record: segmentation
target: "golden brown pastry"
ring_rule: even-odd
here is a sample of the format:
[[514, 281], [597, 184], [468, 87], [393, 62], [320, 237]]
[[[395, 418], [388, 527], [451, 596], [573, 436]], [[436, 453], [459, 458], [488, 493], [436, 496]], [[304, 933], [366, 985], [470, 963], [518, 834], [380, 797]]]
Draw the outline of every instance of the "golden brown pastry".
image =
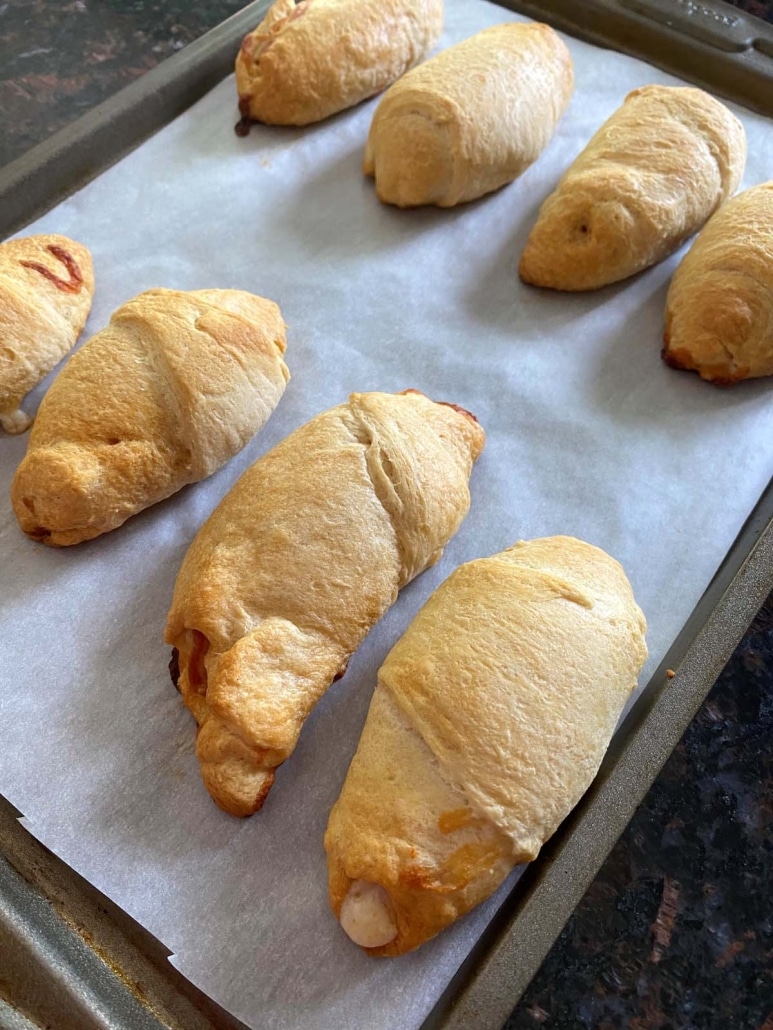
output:
[[57, 546], [76, 544], [120, 526], [130, 516], [215, 471], [240, 450], [269, 417], [283, 393], [289, 374], [283, 360], [285, 333], [279, 309], [274, 302], [237, 290], [203, 290], [190, 292], [156, 289], [138, 295], [115, 312], [109, 325], [85, 344], [57, 377], [40, 407], [27, 452], [12, 483], [12, 503], [22, 529], [32, 538]]
[[468, 511], [470, 470], [484, 444], [484, 433], [470, 414], [412, 391], [404, 394], [363, 393], [309, 421], [258, 461], [241, 478], [197, 534], [179, 572], [165, 638], [177, 651], [173, 676], [198, 724], [197, 752], [205, 785], [221, 809], [245, 817], [260, 809], [274, 780], [275, 770], [293, 751], [306, 717], [334, 679], [343, 674], [351, 654], [394, 601], [400, 588], [437, 560]]
[[388, 90], [375, 111], [365, 152], [364, 172], [374, 177], [378, 199], [402, 207], [432, 204], [447, 207], [482, 196], [519, 177], [546, 147], [573, 91], [573, 66], [568, 50], [556, 33], [545, 24], [507, 24], [491, 27], [454, 46], [404, 76]]
[[663, 358], [671, 367], [695, 370], [705, 379], [720, 385], [728, 385], [743, 379], [773, 375], [773, 184], [773, 180], [748, 190], [731, 200], [710, 219], [677, 269], [667, 296]]
[[0, 425], [7, 433], [21, 433], [32, 421], [19, 407], [23, 397], [40, 382], [74, 345], [89, 315], [94, 291], [94, 280], [91, 254], [85, 246], [64, 236], [54, 235], [39, 235], [12, 240], [0, 245]]
[[596, 289], [628, 277], [668, 257], [735, 192], [742, 177], [746, 158], [746, 139], [742, 125], [726, 107], [700, 89], [652, 85], [634, 90], [590, 141], [543, 204], [520, 261], [519, 272], [522, 281], [559, 290], [576, 291]]
[[259, 26], [244, 38], [236, 63], [236, 80], [242, 118], [280, 125], [304, 125], [322, 120], [377, 94], [423, 58], [438, 40], [443, 28], [443, 0], [317, 0], [276, 0]]
[[349, 936], [373, 955], [398, 955], [416, 948], [490, 895], [517, 864], [532, 860], [591, 784], [646, 656], [645, 623], [621, 566], [601, 550], [570, 537], [553, 537], [519, 543], [499, 554], [461, 566], [432, 596], [384, 661], [358, 748], [325, 832], [331, 906]]

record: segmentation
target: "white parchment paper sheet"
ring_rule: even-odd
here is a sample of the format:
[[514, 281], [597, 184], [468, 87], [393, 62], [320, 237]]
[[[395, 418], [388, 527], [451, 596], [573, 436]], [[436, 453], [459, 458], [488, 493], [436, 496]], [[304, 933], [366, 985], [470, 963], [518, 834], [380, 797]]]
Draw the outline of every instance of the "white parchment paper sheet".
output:
[[[11, 478], [27, 439], [0, 439], [0, 496], [2, 792], [20, 809], [31, 832], [161, 939], [174, 953], [175, 966], [225, 1007], [253, 1027], [418, 1027], [494, 911], [496, 897], [419, 952], [395, 961], [373, 961], [348, 942], [328, 911], [322, 834], [361, 729], [378, 665], [428, 595], [460, 562], [497, 551], [520, 538], [568, 532], [600, 545], [623, 562], [648, 619], [651, 656], [642, 684], [679, 631], [772, 474], [773, 406], [767, 381], [723, 391], [666, 368], [659, 359], [665, 292], [679, 256], [626, 283], [592, 294], [568, 296], [526, 288], [516, 279], [517, 260], [541, 202], [598, 126], [636, 85], [677, 81], [637, 61], [569, 40], [578, 79], [575, 96], [544, 156], [516, 184], [458, 210], [402, 212], [380, 205], [359, 167], [374, 101], [306, 131], [256, 128], [248, 140], [237, 139], [234, 82], [226, 80], [181, 118], [28, 230], [67, 233], [91, 246], [98, 288], [88, 330], [94, 333], [123, 301], [152, 286], [245, 288], [279, 301], [289, 327], [287, 360], [294, 378], [268, 426], [228, 467], [93, 543], [67, 550], [50, 550], [21, 537], [7, 498]], [[243, 823], [219, 812], [201, 787], [194, 752], [194, 725], [169, 681], [163, 627], [177, 569], [197, 528], [244, 469], [294, 428], [355, 390], [400, 390], [409, 386], [475, 411], [488, 433], [488, 445], [473, 475], [471, 513], [438, 566], [407, 588], [314, 713], [261, 814]], [[445, 46], [514, 15], [478, 0], [449, 0]], [[739, 111], [750, 141], [745, 187], [773, 175], [773, 128], [763, 118]]]

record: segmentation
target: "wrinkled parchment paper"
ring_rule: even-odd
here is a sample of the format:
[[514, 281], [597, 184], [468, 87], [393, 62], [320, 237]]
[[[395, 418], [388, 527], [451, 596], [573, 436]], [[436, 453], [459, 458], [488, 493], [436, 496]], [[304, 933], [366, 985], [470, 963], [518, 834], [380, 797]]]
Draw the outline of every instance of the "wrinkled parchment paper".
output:
[[[681, 628], [773, 472], [771, 383], [758, 382], [723, 391], [666, 368], [659, 357], [666, 287], [679, 255], [630, 282], [576, 297], [537, 291], [519, 284], [516, 263], [540, 203], [594, 131], [636, 85], [677, 81], [643, 63], [570, 40], [577, 78], [575, 97], [546, 153], [516, 184], [460, 209], [403, 212], [380, 205], [359, 167], [374, 101], [305, 131], [255, 128], [247, 141], [234, 136], [235, 90], [230, 78], [126, 159], [28, 229], [72, 235], [93, 249], [98, 289], [87, 333], [100, 329], [118, 305], [148, 287], [249, 289], [279, 302], [288, 324], [289, 389], [267, 427], [226, 468], [93, 543], [59, 551], [33, 544], [21, 535], [8, 502], [8, 487], [27, 438], [0, 439], [1, 719], [0, 786], [31, 832], [165, 943], [182, 973], [247, 1024], [263, 1028], [417, 1028], [493, 913], [503, 892], [417, 953], [398, 960], [373, 961], [348, 942], [328, 911], [322, 834], [359, 735], [379, 664], [427, 596], [460, 562], [497, 551], [521, 538], [568, 532], [598, 544], [623, 562], [648, 619], [651, 657], [642, 684]], [[245, 468], [298, 425], [357, 390], [401, 390], [409, 386], [475, 411], [488, 433], [488, 445], [473, 475], [471, 513], [437, 566], [407, 588], [308, 721], [296, 752], [280, 771], [263, 813], [243, 823], [218, 812], [200, 783], [194, 752], [194, 725], [169, 680], [163, 628], [177, 570], [194, 532]], [[478, 0], [449, 0], [444, 47], [513, 14]], [[773, 169], [773, 127], [762, 118], [739, 110], [751, 144], [744, 187], [765, 180]]]

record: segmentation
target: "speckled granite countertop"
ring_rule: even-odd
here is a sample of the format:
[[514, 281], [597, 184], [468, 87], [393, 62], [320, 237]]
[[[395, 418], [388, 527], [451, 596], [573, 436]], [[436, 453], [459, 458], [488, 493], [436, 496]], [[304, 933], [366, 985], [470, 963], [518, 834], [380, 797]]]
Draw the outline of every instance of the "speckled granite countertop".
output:
[[[511, 1030], [595, 1028], [607, 1030], [773, 1030], [773, 708], [773, 595], [766, 603], [700, 711], [506, 1025]], [[192, 5], [181, 0], [71, 0], [9, 0], [0, 6], [0, 165], [7, 163], [242, 7], [240, 0], [213, 0]], [[773, 1], [745, 0], [735, 5], [773, 22]]]

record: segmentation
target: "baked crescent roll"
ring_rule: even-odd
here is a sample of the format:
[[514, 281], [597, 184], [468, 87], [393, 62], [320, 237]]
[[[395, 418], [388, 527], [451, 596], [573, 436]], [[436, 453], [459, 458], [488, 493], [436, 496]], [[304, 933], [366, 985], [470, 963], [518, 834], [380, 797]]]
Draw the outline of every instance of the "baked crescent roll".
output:
[[22, 530], [34, 539], [56, 546], [76, 544], [116, 528], [132, 515], [215, 471], [237, 453], [267, 420], [284, 391], [289, 374], [282, 358], [285, 347], [284, 325], [276, 303], [236, 290], [181, 291], [154, 289], [139, 295], [115, 311], [109, 324], [78, 351], [60, 373], [41, 404], [25, 456], [13, 480], [11, 497]]
[[364, 172], [374, 177], [378, 199], [402, 207], [432, 204], [447, 207], [482, 196], [517, 178], [542, 153], [570, 99], [573, 88], [573, 67], [569, 52], [557, 34], [545, 24], [507, 24], [491, 27], [454, 46], [404, 76], [387, 91], [375, 111], [365, 152]]
[[645, 623], [621, 566], [602, 551], [571, 537], [554, 537], [520, 543], [496, 555], [463, 565], [434, 593], [382, 665], [359, 745], [325, 832], [331, 906], [349, 937], [374, 955], [398, 956], [417, 947], [493, 893], [514, 866], [532, 859], [590, 786], [646, 656]]
[[244, 38], [235, 66], [240, 109], [243, 118], [279, 125], [304, 125], [322, 120], [377, 94], [423, 58], [440, 37], [443, 25], [443, 0], [310, 0], [276, 0], [258, 27]]
[[166, 641], [174, 646], [173, 677], [198, 724], [197, 752], [205, 785], [219, 806], [233, 815], [247, 816], [260, 809], [274, 780], [275, 769], [292, 753], [306, 718], [333, 680], [343, 674], [351, 654], [395, 599], [400, 588], [437, 560], [469, 509], [468, 475], [484, 444], [484, 433], [470, 414], [412, 392], [353, 394], [347, 403], [320, 414], [288, 437], [246, 472], [199, 531], [181, 567], [166, 628]]
[[677, 269], [667, 295], [663, 358], [671, 367], [695, 370], [705, 379], [720, 385], [728, 385], [743, 379], [773, 374], [773, 184], [773, 180], [748, 190], [731, 200], [710, 219]]
[[0, 425], [7, 433], [20, 433], [28, 427], [32, 420], [19, 408], [23, 397], [40, 382], [74, 345], [89, 315], [94, 291], [94, 279], [91, 254], [85, 246], [64, 236], [54, 235], [39, 235], [12, 240], [0, 245]]
[[589, 142], [542, 206], [518, 266], [521, 280], [538, 286], [570, 291], [592, 290], [626, 278], [666, 258], [705, 223], [712, 213], [735, 192], [743, 174], [746, 156], [746, 137], [741, 123], [723, 104], [699, 89], [653, 85], [634, 90]]

